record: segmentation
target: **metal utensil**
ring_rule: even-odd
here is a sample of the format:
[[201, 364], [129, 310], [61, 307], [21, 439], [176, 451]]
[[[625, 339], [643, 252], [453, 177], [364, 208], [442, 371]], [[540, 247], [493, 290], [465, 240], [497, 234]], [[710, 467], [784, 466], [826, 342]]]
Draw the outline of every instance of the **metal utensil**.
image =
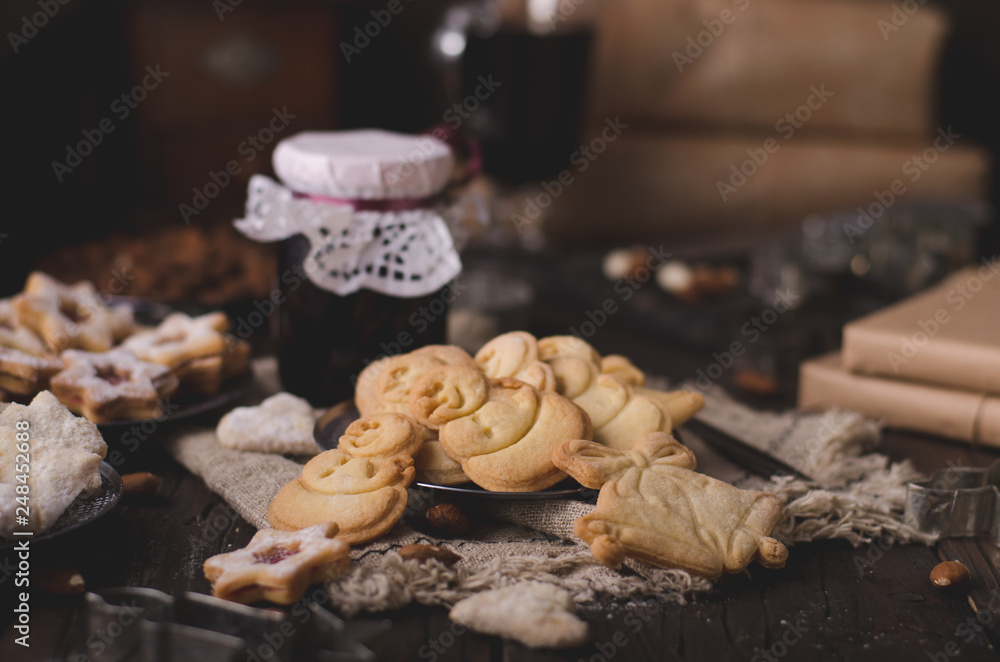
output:
[[695, 417], [685, 422], [681, 431], [685, 429], [689, 430], [711, 447], [746, 469], [764, 477], [769, 478], [775, 475], [789, 475], [809, 482], [813, 479], [789, 465], [746, 442], [735, 437]]

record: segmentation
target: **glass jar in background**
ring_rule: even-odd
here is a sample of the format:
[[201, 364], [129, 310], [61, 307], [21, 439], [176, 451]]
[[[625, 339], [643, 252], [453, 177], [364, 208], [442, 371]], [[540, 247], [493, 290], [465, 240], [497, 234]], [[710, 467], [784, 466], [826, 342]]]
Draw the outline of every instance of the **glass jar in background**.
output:
[[324, 407], [352, 397], [360, 370], [374, 360], [446, 341], [447, 310], [455, 295], [451, 282], [461, 271], [458, 249], [471, 227], [486, 220], [469, 216], [469, 194], [460, 188], [470, 174], [457, 175], [455, 154], [446, 142], [430, 135], [415, 136], [371, 130], [335, 132], [307, 132], [290, 137], [277, 146], [272, 161], [282, 184], [258, 175], [250, 181], [246, 217], [234, 223], [241, 232], [258, 241], [281, 241], [278, 278], [280, 291], [272, 324], [283, 388]]

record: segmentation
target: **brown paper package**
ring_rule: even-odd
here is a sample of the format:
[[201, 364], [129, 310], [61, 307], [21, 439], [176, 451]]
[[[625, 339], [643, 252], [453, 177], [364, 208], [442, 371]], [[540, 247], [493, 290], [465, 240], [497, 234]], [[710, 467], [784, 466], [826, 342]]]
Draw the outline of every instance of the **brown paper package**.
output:
[[[705, 234], [715, 230], [758, 232], [761, 228], [800, 223], [807, 214], [847, 210], [856, 219], [855, 208], [875, 203], [874, 193], [903, 185], [906, 204], [927, 200], [948, 201], [980, 200], [985, 196], [990, 161], [983, 149], [955, 141], [915, 182], [906, 164], [932, 146], [934, 139], [888, 145], [862, 141], [787, 139], [776, 133], [753, 135], [686, 135], [645, 131], [637, 125], [629, 126], [583, 169], [579, 155], [566, 171], [573, 178], [552, 206], [553, 215], [544, 228], [561, 241], [578, 242], [605, 240], [619, 244], [629, 241], [662, 241], [667, 234]], [[757, 153], [769, 138], [779, 147], [735, 192], [727, 191], [724, 200], [718, 187], [736, 180], [733, 169], [750, 160], [747, 149]]]
[[894, 7], [888, 2], [802, 2], [795, 0], [616, 0], [603, 4], [598, 30], [590, 115], [592, 123], [600, 124], [604, 117], [620, 114], [625, 122], [724, 126], [772, 130], [774, 123], [807, 101], [811, 88], [823, 86], [832, 94], [800, 130], [802, 135], [844, 133], [919, 138], [931, 136], [935, 129], [934, 89], [942, 46], [949, 27], [945, 12], [927, 4], [909, 17], [898, 31], [892, 23]]
[[848, 324], [844, 328], [843, 365], [849, 371], [954, 387], [968, 391], [1000, 393], [1000, 263], [994, 259], [960, 271], [927, 291]]
[[855, 374], [850, 373], [842, 366], [840, 353], [836, 353], [803, 363], [800, 368], [799, 408], [810, 410], [820, 410], [834, 407], [855, 411], [884, 422], [890, 426], [913, 430], [1000, 448], [1000, 398], [983, 393]]

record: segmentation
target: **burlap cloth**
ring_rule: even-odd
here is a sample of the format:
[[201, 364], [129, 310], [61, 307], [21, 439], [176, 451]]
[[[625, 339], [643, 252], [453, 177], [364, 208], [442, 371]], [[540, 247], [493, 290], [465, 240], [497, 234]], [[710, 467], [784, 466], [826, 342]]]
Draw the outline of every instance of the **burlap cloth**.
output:
[[[679, 570], [665, 570], [630, 560], [618, 571], [596, 563], [588, 548], [572, 534], [572, 521], [593, 509], [593, 502], [570, 499], [535, 501], [478, 500], [473, 515], [479, 525], [468, 539], [441, 539], [410, 526], [437, 495], [411, 489], [407, 516], [387, 535], [353, 549], [351, 571], [328, 585], [331, 601], [346, 614], [399, 608], [414, 600], [424, 604], [449, 605], [475, 592], [531, 579], [557, 584], [571, 592], [580, 604], [603, 599], [626, 600], [645, 596], [682, 603], [689, 594], [710, 589], [712, 583]], [[856, 545], [884, 536], [899, 542], [930, 540], [901, 522], [906, 482], [920, 477], [908, 463], [890, 464], [885, 456], [868, 452], [878, 439], [878, 425], [856, 414], [832, 411], [821, 415], [755, 412], [730, 400], [723, 392], [712, 391], [700, 419], [751, 442], [815, 479], [813, 484], [787, 478], [771, 482], [749, 474], [705, 446], [695, 435], [680, 429], [681, 440], [696, 453], [700, 471], [742, 487], [772, 491], [786, 503], [786, 520], [771, 534], [789, 545], [823, 538], [844, 538]], [[162, 440], [167, 450], [256, 528], [269, 527], [266, 514], [269, 503], [282, 486], [299, 475], [301, 463], [282, 456], [231, 450], [220, 446], [212, 428], [187, 426], [170, 431]], [[403, 559], [394, 551], [414, 541], [447, 545], [463, 558], [454, 567]], [[254, 404], [280, 388], [274, 359], [255, 361], [255, 383], [242, 404]]]

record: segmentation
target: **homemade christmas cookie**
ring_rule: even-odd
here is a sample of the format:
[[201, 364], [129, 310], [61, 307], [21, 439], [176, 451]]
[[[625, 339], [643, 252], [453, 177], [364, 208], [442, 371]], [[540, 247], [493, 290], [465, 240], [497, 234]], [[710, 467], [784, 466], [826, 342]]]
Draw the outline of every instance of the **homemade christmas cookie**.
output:
[[338, 538], [353, 544], [373, 539], [391, 529], [403, 514], [407, 503], [407, 488], [414, 479], [413, 455], [420, 449], [423, 439], [421, 427], [408, 416], [388, 412], [364, 417], [351, 424], [340, 439], [338, 448], [320, 453], [306, 464], [300, 476], [283, 487], [271, 502], [268, 512], [268, 520], [276, 529], [293, 530], [329, 521], [339, 524]]
[[778, 497], [765, 492], [742, 490], [694, 471], [697, 462], [692, 452], [666, 433], [656, 432], [644, 435], [626, 452], [584, 440], [570, 440], [559, 445], [552, 457], [554, 464], [587, 487], [600, 490], [596, 510], [576, 520], [573, 532], [590, 545], [595, 558], [615, 568], [628, 556], [660, 567], [677, 568], [711, 579], [726, 573], [741, 572], [754, 558], [768, 568], [783, 568], [788, 549], [768, 535], [782, 517], [783, 507]]
[[303, 455], [315, 455], [319, 450], [312, 434], [316, 419], [313, 409], [308, 401], [287, 393], [279, 393], [264, 400], [260, 405], [252, 407], [237, 407], [222, 417], [215, 431], [221, 445], [235, 450]]
[[600, 358], [600, 373], [613, 376], [621, 381], [634, 387], [642, 387], [645, 383], [645, 374], [634, 365], [628, 358], [621, 355], [608, 355]]
[[436, 439], [426, 440], [415, 458], [416, 477], [418, 481], [439, 485], [455, 485], [470, 482], [469, 477], [464, 472], [460, 464], [446, 454], [440, 442]]
[[37, 356], [15, 349], [0, 346], [0, 389], [17, 396], [31, 396], [47, 388], [52, 377], [64, 368], [62, 360], [54, 356]]
[[653, 400], [670, 418], [670, 427], [662, 431], [669, 432], [676, 426], [690, 419], [704, 406], [704, 396], [694, 391], [663, 391], [645, 387], [645, 375], [626, 357], [619, 355], [600, 356], [594, 348], [581, 339], [574, 336], [552, 336], [538, 340], [540, 358], [552, 366], [554, 371], [559, 373], [557, 380], [563, 382], [565, 390], [573, 392], [572, 396], [557, 388], [560, 393], [573, 398], [584, 390], [593, 378], [593, 370], [584, 367], [581, 363], [587, 363], [602, 375], [608, 375], [630, 386], [637, 395]]
[[94, 353], [68, 349], [61, 355], [66, 368], [51, 379], [51, 389], [54, 395], [71, 410], [97, 423], [120, 420], [157, 418], [163, 415], [162, 402], [176, 391], [179, 381], [166, 366], [140, 360], [126, 349], [118, 348], [108, 352]]
[[438, 430], [441, 445], [447, 455], [459, 462], [466, 475], [474, 482], [487, 490], [518, 492], [544, 490], [566, 476], [552, 464], [550, 457], [555, 447], [564, 440], [590, 437], [592, 431], [589, 418], [579, 407], [556, 393], [538, 390], [529, 384], [513, 379], [492, 380], [475, 368], [455, 366], [440, 366], [423, 374], [414, 384], [410, 394], [410, 412], [423, 426]]
[[141, 359], [169, 367], [180, 381], [182, 391], [204, 395], [214, 395], [219, 389], [225, 376], [241, 365], [244, 371], [250, 348], [242, 341], [227, 340], [228, 318], [222, 312], [215, 312], [193, 318], [183, 313], [174, 313], [168, 316], [154, 329], [138, 333], [128, 338], [123, 345]]
[[[27, 481], [30, 497], [28, 525], [18, 525], [15, 530], [29, 530], [38, 533], [50, 528], [78, 496], [93, 497], [100, 493], [101, 485], [99, 466], [108, 449], [95, 423], [73, 414], [48, 391], [42, 391], [27, 405], [9, 404], [0, 411], [0, 484], [21, 485], [15, 474], [19, 454], [17, 434], [26, 432], [30, 442], [30, 470]], [[0, 500], [0, 523], [5, 523], [5, 528], [0, 528], [0, 535], [10, 537], [15, 519], [12, 515], [20, 504], [13, 499]], [[4, 487], [0, 493], [12, 491]]]
[[537, 340], [529, 333], [513, 332], [499, 336], [485, 346], [477, 358], [489, 350], [490, 360], [479, 363], [490, 377], [515, 377], [540, 361], [553, 372], [556, 392], [570, 399], [589, 414], [594, 430], [594, 440], [614, 448], [626, 449], [641, 434], [656, 431], [670, 432], [673, 426], [691, 417], [704, 403], [703, 397], [696, 393], [686, 393], [682, 396], [652, 390], [636, 385], [644, 381], [644, 375], [624, 357], [613, 355], [605, 361], [590, 344], [574, 336], [553, 336]]
[[429, 345], [405, 354], [384, 358], [369, 364], [359, 375], [355, 393], [355, 404], [362, 416], [384, 412], [392, 412], [409, 415], [409, 393], [414, 382], [426, 371], [441, 365], [462, 365], [476, 368], [476, 362], [461, 348], [445, 345]]
[[511, 586], [480, 592], [458, 602], [453, 606], [449, 614], [450, 619], [477, 632], [511, 638], [531, 648], [567, 648], [580, 646], [586, 642], [588, 634], [588, 624], [576, 616], [573, 598], [566, 590], [553, 585], [535, 581], [525, 581]]
[[48, 354], [47, 347], [38, 335], [18, 322], [12, 299], [1, 299], [0, 304], [0, 347], [5, 347], [17, 350], [35, 356], [43, 356]]
[[28, 277], [23, 293], [14, 298], [13, 304], [17, 314], [18, 322], [40, 335], [52, 351], [59, 352], [68, 348], [77, 348], [97, 352], [107, 351], [118, 341], [127, 336], [135, 327], [131, 310], [127, 307], [112, 309], [105, 305], [92, 283], [84, 281], [73, 285], [66, 285], [41, 272], [34, 272]]
[[527, 383], [540, 390], [556, 391], [555, 377], [550, 367], [539, 360], [538, 343], [534, 336], [526, 332], [515, 331], [500, 335], [484, 345], [476, 354], [475, 360], [484, 373], [492, 377], [511, 377]]
[[343, 573], [350, 564], [350, 549], [347, 543], [334, 537], [338, 531], [337, 525], [331, 521], [291, 532], [268, 529], [258, 531], [244, 549], [209, 557], [203, 567], [205, 576], [212, 584], [213, 596], [245, 604], [266, 600], [280, 604], [291, 604], [299, 600], [310, 585], [321, 582]]

